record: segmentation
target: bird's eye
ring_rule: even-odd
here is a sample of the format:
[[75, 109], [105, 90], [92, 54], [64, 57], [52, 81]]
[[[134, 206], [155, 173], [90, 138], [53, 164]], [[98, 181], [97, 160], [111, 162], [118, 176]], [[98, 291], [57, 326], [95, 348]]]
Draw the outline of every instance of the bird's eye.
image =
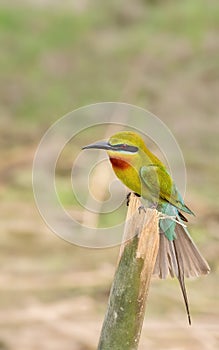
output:
[[127, 144], [118, 144], [114, 146], [116, 150], [117, 148], [118, 152], [119, 150], [123, 150], [127, 152], [132, 152], [134, 153], [138, 151], [138, 147], [129, 145]]

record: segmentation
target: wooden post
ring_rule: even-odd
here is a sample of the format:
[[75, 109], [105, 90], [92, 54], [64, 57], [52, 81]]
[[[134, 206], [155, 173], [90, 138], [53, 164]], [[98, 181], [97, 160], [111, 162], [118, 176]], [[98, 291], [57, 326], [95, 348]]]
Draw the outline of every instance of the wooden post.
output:
[[98, 350], [136, 350], [138, 347], [144, 316], [149, 287], [158, 251], [159, 243], [158, 216], [156, 209], [138, 210], [141, 204], [138, 198], [132, 194], [130, 198], [124, 235], [124, 242], [121, 246], [118, 266], [116, 271], [109, 298], [108, 307], [103, 325], [99, 342]]

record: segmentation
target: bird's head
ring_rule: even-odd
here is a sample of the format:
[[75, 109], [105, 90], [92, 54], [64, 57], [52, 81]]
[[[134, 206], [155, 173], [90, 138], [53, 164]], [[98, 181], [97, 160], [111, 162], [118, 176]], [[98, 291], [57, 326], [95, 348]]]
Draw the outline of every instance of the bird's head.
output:
[[83, 149], [102, 149], [107, 151], [108, 155], [114, 171], [119, 179], [129, 188], [136, 193], [141, 194], [141, 186], [142, 188], [141, 180], [139, 176], [139, 171], [142, 165], [142, 163], [147, 156], [147, 149], [145, 144], [141, 136], [133, 132], [129, 131], [123, 131], [115, 134], [110, 137], [108, 141], [103, 141], [99, 142], [83, 147]]

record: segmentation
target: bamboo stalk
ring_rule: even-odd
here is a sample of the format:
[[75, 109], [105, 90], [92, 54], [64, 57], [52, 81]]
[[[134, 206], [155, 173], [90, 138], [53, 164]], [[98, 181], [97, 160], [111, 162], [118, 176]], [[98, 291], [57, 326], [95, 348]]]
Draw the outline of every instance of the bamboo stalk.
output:
[[138, 209], [141, 204], [137, 196], [131, 195], [129, 205], [126, 224], [124, 234], [124, 242], [121, 246], [120, 250], [119, 261], [110, 293], [108, 307], [102, 329], [98, 347], [98, 350], [137, 350], [144, 318], [146, 304], [151, 278], [156, 260], [159, 245], [158, 222], [157, 210], [153, 209], [141, 210], [140, 214]]

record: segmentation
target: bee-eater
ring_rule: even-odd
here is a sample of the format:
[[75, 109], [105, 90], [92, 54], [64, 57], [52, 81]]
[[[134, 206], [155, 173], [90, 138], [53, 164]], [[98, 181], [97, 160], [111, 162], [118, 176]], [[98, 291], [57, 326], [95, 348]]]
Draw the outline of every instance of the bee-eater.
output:
[[[184, 225], [182, 225], [182, 220], [187, 221], [182, 212], [195, 215], [185, 204], [175, 184], [165, 166], [147, 147], [141, 136], [136, 133], [129, 131], [123, 131], [115, 134], [106, 142], [99, 142], [83, 147], [83, 149], [102, 149], [107, 151], [111, 163], [114, 171], [117, 176], [129, 189], [152, 205], [156, 207], [158, 211], [166, 215], [166, 219], [159, 220], [159, 229], [160, 233], [159, 244], [159, 250], [155, 266], [154, 273], [163, 279], [169, 274], [178, 278], [182, 292], [190, 325], [191, 321], [187, 296], [184, 280], [184, 276], [191, 277], [207, 274], [210, 270], [209, 266], [198, 250]], [[174, 216], [175, 220], [171, 220]]]

